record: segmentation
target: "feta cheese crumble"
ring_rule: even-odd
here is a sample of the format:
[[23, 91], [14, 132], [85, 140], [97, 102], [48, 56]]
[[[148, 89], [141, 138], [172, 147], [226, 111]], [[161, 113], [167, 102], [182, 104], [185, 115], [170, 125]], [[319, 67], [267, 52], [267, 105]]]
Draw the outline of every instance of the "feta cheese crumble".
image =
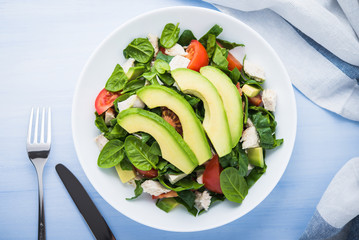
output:
[[265, 77], [265, 73], [262, 68], [255, 64], [247, 60], [245, 60], [243, 68], [245, 73], [249, 76], [260, 82], [264, 81]]
[[149, 33], [147, 37], [152, 46], [153, 46], [154, 50], [154, 57], [156, 57], [159, 51], [158, 41], [159, 39], [157, 36], [151, 33]]
[[269, 89], [265, 89], [262, 94], [262, 99], [264, 107], [266, 110], [274, 112], [276, 107], [276, 92], [273, 90]]
[[151, 180], [146, 180], [141, 184], [141, 188], [142, 186], [144, 192], [148, 193], [154, 196], [157, 196], [164, 193], [166, 193], [172, 191], [168, 189], [161, 185], [159, 182]]
[[208, 191], [204, 190], [206, 191], [201, 192], [203, 193], [196, 191], [195, 194], [196, 195], [195, 202], [195, 207], [199, 210], [205, 209], [207, 212], [211, 202], [211, 197], [208, 192]]
[[104, 136], [104, 133], [103, 133], [99, 135], [95, 138], [95, 141], [100, 151], [104, 148], [103, 147], [110, 141]]
[[259, 147], [259, 137], [255, 127], [252, 126], [247, 128], [243, 131], [242, 136], [240, 141], [242, 142], [242, 149], [245, 149]]
[[179, 56], [184, 56], [188, 54], [180, 44], [176, 43], [172, 48], [169, 48], [165, 50], [165, 54], [166, 54], [170, 56], [176, 56], [181, 55]]
[[126, 74], [130, 68], [133, 67], [134, 67], [135, 60], [134, 58], [130, 58], [122, 65], [122, 69], [123, 69]]
[[182, 68], [187, 68], [188, 64], [189, 66], [190, 60], [188, 58], [178, 55], [176, 56], [171, 60], [169, 64], [170, 66], [171, 71], [175, 70], [173, 69]]
[[121, 102], [118, 102], [118, 108], [120, 112], [124, 110], [132, 107], [133, 108], [144, 108], [145, 106], [145, 105], [140, 99], [137, 95], [133, 95], [131, 96], [125, 100]]

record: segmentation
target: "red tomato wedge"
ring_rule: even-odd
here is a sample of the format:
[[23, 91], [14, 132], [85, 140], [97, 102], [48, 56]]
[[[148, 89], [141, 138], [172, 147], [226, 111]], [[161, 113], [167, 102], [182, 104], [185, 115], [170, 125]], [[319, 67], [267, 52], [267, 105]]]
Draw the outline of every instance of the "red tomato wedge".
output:
[[172, 190], [170, 192], [161, 194], [157, 196], [152, 195], [152, 199], [158, 199], [167, 198], [174, 197], [178, 197], [178, 196], [177, 192], [176, 192]]
[[[230, 53], [229, 52], [227, 57], [228, 65], [228, 69], [232, 71], [235, 68], [237, 68], [240, 72], [242, 68], [243, 67], [241, 63]], [[217, 43], [221, 48], [222, 46], [218, 41]]]
[[213, 157], [207, 164], [203, 174], [203, 182], [205, 187], [209, 190], [213, 192], [222, 194], [223, 193], [220, 186], [220, 174], [222, 170], [222, 168], [219, 163], [218, 155], [217, 154], [213, 156]]
[[190, 59], [190, 62], [187, 68], [195, 71], [199, 71], [201, 67], [206, 66], [209, 64], [209, 60], [208, 55], [205, 48], [204, 47], [200, 42], [196, 40], [192, 40], [186, 51], [188, 53], [186, 56], [186, 58]]
[[248, 97], [249, 104], [250, 102], [251, 104], [256, 106], [260, 106], [262, 102], [262, 98], [261, 95], [258, 95], [254, 97]]
[[118, 92], [110, 92], [105, 89], [103, 89], [98, 95], [95, 101], [95, 108], [98, 114], [100, 115], [113, 105], [114, 100], [119, 96], [120, 96], [120, 93]]
[[153, 178], [158, 176], [158, 171], [154, 169], [148, 170], [149, 171], [142, 170], [135, 168], [138, 173], [143, 176], [149, 178]]

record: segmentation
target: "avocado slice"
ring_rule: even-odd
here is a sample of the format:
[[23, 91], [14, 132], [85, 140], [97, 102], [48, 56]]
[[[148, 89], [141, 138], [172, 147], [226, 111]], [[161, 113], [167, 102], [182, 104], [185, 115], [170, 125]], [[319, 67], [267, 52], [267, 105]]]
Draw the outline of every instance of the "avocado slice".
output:
[[198, 164], [198, 161], [195, 155], [182, 138], [180, 134], [168, 123], [162, 118], [156, 114], [139, 108], [130, 108], [120, 112], [117, 118], [118, 124], [130, 133], [139, 132], [144, 132], [153, 136], [159, 145], [163, 158], [171, 163], [186, 174], [191, 173]]
[[221, 157], [226, 155], [231, 152], [232, 146], [231, 137], [226, 114], [224, 108], [223, 103], [219, 94], [214, 85], [209, 80], [199, 73], [189, 69], [179, 68], [172, 71], [172, 75], [182, 92], [193, 95], [201, 99], [203, 102], [205, 113], [204, 119], [202, 125], [218, 155]]
[[232, 144], [232, 148], [236, 146], [238, 143], [242, 134], [243, 126], [243, 113], [242, 102], [241, 97], [238, 90], [229, 77], [224, 73], [220, 70], [214, 67], [210, 66], [205, 66], [200, 69], [200, 73], [208, 79], [216, 88], [223, 102], [224, 107], [226, 114], [231, 135]]
[[262, 147], [257, 147], [255, 148], [251, 148], [247, 149], [247, 153], [248, 159], [250, 164], [263, 168], [264, 166], [264, 162], [263, 151]]
[[127, 77], [129, 81], [132, 80], [136, 79], [139, 76], [145, 71], [145, 67], [143, 66], [137, 66], [133, 67], [130, 67], [127, 73], [126, 74]]
[[115, 167], [118, 174], [122, 183], [125, 183], [132, 179], [136, 177], [134, 170], [123, 170], [120, 165], [121, 164], [117, 164]]
[[242, 88], [242, 90], [246, 95], [246, 96], [250, 97], [254, 97], [258, 95], [260, 93], [261, 89], [255, 87], [247, 84], [244, 84]]
[[164, 106], [173, 111], [178, 117], [181, 123], [183, 132], [183, 139], [189, 146], [196, 156], [200, 165], [209, 160], [212, 156], [211, 150], [206, 136], [202, 126], [193, 109], [189, 103], [179, 94], [175, 91], [167, 87], [158, 85], [150, 85], [145, 87], [144, 87], [137, 91], [137, 95], [149, 108], [153, 108], [161, 106]]

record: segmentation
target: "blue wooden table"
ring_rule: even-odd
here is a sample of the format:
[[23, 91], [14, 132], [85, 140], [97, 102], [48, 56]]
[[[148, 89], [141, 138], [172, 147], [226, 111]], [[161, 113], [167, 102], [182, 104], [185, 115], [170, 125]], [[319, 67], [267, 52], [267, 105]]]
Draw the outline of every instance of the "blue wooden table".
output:
[[212, 230], [190, 233], [167, 232], [147, 227], [131, 220], [115, 210], [101, 198], [88, 181], [77, 159], [73, 143], [71, 129], [71, 105], [77, 79], [85, 63], [93, 50], [111, 31], [129, 19], [147, 11], [167, 6], [190, 5], [213, 8], [210, 4], [193, 0], [121, 1], [77, 0], [47, 1], [43, 0], [25, 1], [0, 0], [0, 104], [2, 112], [0, 118], [0, 239], [37, 239], [38, 202], [36, 173], [26, 154], [25, 146], [28, 120], [31, 106], [51, 106], [53, 111], [53, 142], [50, 157], [44, 171], [45, 213], [48, 239], [92, 239], [91, 233], [59, 179], [55, 171], [55, 165], [63, 162], [80, 180], [112, 229], [117, 239], [189, 239], [236, 239], [240, 237], [244, 239], [297, 239], [305, 228], [317, 204], [330, 181], [343, 164], [351, 158], [359, 155], [359, 123], [348, 120], [318, 107], [295, 89], [298, 113], [297, 137], [293, 153], [287, 169], [279, 183], [269, 196], [255, 209], [241, 218], [229, 224]]

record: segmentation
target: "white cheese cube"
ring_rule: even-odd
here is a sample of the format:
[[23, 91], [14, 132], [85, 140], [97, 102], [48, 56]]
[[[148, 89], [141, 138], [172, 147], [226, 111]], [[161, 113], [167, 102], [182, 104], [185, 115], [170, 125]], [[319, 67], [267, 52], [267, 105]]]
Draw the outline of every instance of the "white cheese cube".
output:
[[171, 71], [178, 68], [187, 68], [188, 64], [189, 66], [190, 60], [188, 58], [178, 55], [176, 56], [171, 60], [169, 64], [170, 66]]
[[167, 174], [166, 176], [170, 183], [173, 184], [174, 184], [180, 180], [187, 176], [187, 174], [183, 174], [185, 173], [181, 174]]
[[198, 175], [196, 180], [199, 184], [203, 184], [203, 171], [202, 173]]
[[265, 73], [263, 69], [259, 66], [247, 60], [245, 60], [243, 68], [245, 73], [249, 76], [260, 82], [264, 81], [265, 79]]
[[100, 151], [103, 149], [103, 148], [109, 141], [104, 135], [103, 133], [99, 135], [95, 138], [95, 141]]
[[276, 92], [273, 90], [269, 89], [265, 89], [262, 94], [262, 99], [265, 110], [266, 108], [269, 111], [273, 111], [274, 113], [276, 106]]
[[130, 68], [133, 67], [134, 67], [135, 59], [133, 58], [129, 58], [122, 66], [123, 69], [126, 74]]
[[145, 104], [139, 99], [137, 95], [133, 95], [131, 96], [125, 100], [121, 102], [118, 102], [118, 109], [120, 112], [124, 110], [132, 107], [133, 108], [144, 108], [145, 106]]
[[243, 131], [242, 136], [240, 141], [242, 142], [242, 149], [245, 149], [259, 147], [259, 137], [255, 127], [250, 127], [248, 128], [247, 128]]
[[157, 196], [164, 193], [170, 192], [171, 190], [166, 188], [158, 182], [156, 181], [150, 180], [146, 180], [141, 184], [141, 188], [142, 186], [144, 192], [148, 193], [154, 196]]
[[159, 38], [155, 35], [151, 33], [149, 33], [147, 37], [149, 41], [153, 47], [154, 49], [154, 56], [156, 57], [158, 53], [159, 49], [158, 42]]
[[199, 210], [205, 209], [207, 212], [211, 202], [211, 197], [208, 192], [208, 191], [204, 190], [206, 191], [201, 192], [203, 193], [196, 191], [195, 194], [196, 195], [195, 202], [195, 207]]
[[178, 56], [176, 55], [184, 56], [188, 54], [180, 44], [176, 43], [172, 48], [166, 49], [165, 50], [165, 54], [166, 54], [170, 56]]
[[246, 128], [247, 126], [247, 128], [252, 127], [254, 127], [254, 125], [250, 118], [247, 118]]

